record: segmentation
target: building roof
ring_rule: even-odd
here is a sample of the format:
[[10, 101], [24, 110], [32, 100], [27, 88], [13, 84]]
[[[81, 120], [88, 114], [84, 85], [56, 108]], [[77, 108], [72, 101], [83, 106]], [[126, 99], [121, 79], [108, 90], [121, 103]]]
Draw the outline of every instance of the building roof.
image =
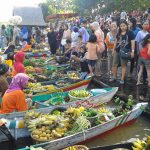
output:
[[46, 24], [43, 18], [43, 16], [42, 11], [40, 7], [14, 7], [13, 12], [13, 16], [18, 16], [22, 17], [22, 23], [19, 25], [23, 25], [38, 26], [46, 26]]

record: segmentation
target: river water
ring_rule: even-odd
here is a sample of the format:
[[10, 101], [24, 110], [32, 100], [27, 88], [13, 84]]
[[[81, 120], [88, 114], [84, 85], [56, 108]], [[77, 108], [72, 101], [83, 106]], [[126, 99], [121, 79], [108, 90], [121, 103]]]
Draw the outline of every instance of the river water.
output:
[[109, 133], [102, 136], [100, 136], [85, 143], [83, 143], [89, 147], [89, 148], [99, 146], [103, 146], [115, 144], [119, 143], [132, 142], [137, 138], [143, 139], [146, 135], [150, 135], [150, 121], [146, 118], [143, 116], [141, 116], [136, 122], [128, 126], [122, 127], [115, 130]]

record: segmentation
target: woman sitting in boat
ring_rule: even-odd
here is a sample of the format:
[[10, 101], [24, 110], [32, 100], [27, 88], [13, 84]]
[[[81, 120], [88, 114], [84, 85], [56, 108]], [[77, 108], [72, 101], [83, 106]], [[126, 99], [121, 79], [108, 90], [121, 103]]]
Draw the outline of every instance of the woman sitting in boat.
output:
[[84, 45], [82, 45], [79, 50], [79, 52], [78, 56], [76, 55], [71, 55], [71, 59], [75, 61], [80, 63], [81, 71], [81, 72], [85, 72], [89, 73], [89, 70], [87, 61], [85, 55], [87, 51], [86, 50], [86, 46]]
[[13, 78], [16, 74], [21, 73], [25, 73], [25, 68], [23, 63], [25, 59], [25, 53], [20, 51], [21, 52], [17, 52], [14, 57], [15, 61], [13, 67], [12, 76]]
[[21, 51], [25, 52], [30, 50], [32, 46], [31, 42], [24, 41], [22, 44], [22, 47], [20, 51]]
[[0, 88], [1, 98], [3, 96], [5, 92], [8, 88], [9, 84], [8, 86], [7, 77], [7, 76], [9, 73], [9, 66], [6, 64], [0, 64]]
[[18, 73], [12, 80], [12, 81], [8, 89], [5, 93], [2, 99], [2, 101], [0, 113], [3, 114], [7, 113], [11, 113], [15, 111], [19, 111], [17, 112], [23, 111], [27, 111], [28, 109], [28, 105], [27, 103], [25, 94], [23, 90], [27, 86], [30, 79], [26, 74], [22, 73]]

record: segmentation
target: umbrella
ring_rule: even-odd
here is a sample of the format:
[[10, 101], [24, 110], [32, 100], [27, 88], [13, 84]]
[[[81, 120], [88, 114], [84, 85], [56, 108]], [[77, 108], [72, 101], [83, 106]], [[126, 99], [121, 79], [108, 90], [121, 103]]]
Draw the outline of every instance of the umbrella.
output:
[[14, 17], [10, 18], [9, 23], [11, 25], [16, 26], [20, 24], [21, 24], [22, 20], [22, 17], [18, 16], [12, 16]]

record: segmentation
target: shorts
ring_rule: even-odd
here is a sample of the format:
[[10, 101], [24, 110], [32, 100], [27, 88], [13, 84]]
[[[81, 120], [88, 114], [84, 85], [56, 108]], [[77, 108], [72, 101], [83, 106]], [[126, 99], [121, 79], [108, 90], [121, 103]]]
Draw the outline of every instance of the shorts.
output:
[[145, 59], [141, 57], [139, 57], [138, 63], [140, 64], [138, 65], [143, 65], [147, 68], [148, 67], [150, 67], [150, 59]]
[[88, 65], [91, 65], [89, 66], [94, 67], [96, 63], [96, 60], [87, 60]]
[[115, 66], [119, 66], [121, 62], [121, 66], [126, 65], [127, 65], [128, 61], [129, 60], [123, 59], [121, 58], [119, 52], [115, 52], [113, 56], [113, 68]]

